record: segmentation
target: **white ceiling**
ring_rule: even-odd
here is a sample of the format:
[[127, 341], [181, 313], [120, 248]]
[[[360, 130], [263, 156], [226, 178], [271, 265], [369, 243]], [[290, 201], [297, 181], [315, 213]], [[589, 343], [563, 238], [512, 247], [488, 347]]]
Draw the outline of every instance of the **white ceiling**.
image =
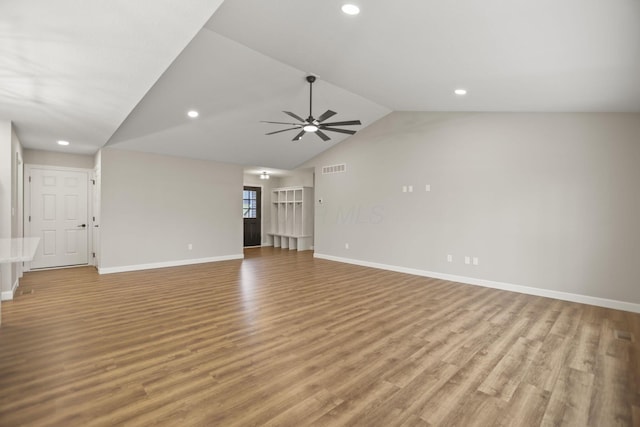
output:
[[[341, 0], [281, 0], [274, 2], [259, 0], [234, 0], [225, 2], [208, 22], [206, 27], [282, 62], [303, 70], [313, 70], [329, 82], [394, 110], [483, 111], [640, 111], [640, 0], [503, 0], [482, 1], [468, 0], [348, 0], [361, 6], [361, 14], [354, 18], [340, 13]], [[452, 91], [459, 86], [467, 88], [470, 94], [463, 99], [452, 96]]]
[[[640, 0], [521, 0], [467, 1], [403, 0], [357, 0], [363, 12], [354, 18], [340, 13], [341, 0], [277, 0], [227, 0], [218, 8], [220, 1], [197, 0], [186, 2], [149, 0], [141, 1], [4, 0], [0, 5], [0, 119], [13, 120], [25, 148], [60, 149], [52, 143], [59, 138], [72, 141], [69, 152], [92, 153], [107, 142], [117, 148], [156, 152], [289, 170], [346, 137], [332, 132], [329, 144], [310, 134], [298, 143], [292, 143], [293, 131], [270, 136], [263, 134], [281, 127], [263, 124], [259, 120], [290, 121], [281, 109], [307, 116], [307, 87], [304, 76], [310, 73], [320, 76], [314, 88], [314, 113], [318, 115], [328, 108], [338, 112], [334, 120], [362, 119], [364, 127], [393, 110], [456, 111], [640, 111]], [[459, 86], [469, 90], [467, 97], [457, 97], [451, 92]], [[194, 121], [184, 115], [192, 107], [202, 114]]]
[[[283, 169], [291, 169], [347, 137], [343, 134], [330, 134], [331, 141], [324, 142], [315, 135], [306, 135], [299, 143], [290, 141], [298, 132], [292, 131], [269, 136], [264, 133], [292, 127], [286, 125], [264, 124], [261, 120], [291, 122], [296, 121], [281, 111], [291, 111], [303, 117], [308, 115], [308, 84], [305, 80], [305, 73], [248, 48], [205, 28], [195, 38], [158, 81], [109, 141], [109, 145], [117, 148], [215, 160], [249, 166], [260, 165]], [[366, 125], [387, 114], [389, 110], [319, 79], [314, 85], [314, 113], [320, 114], [329, 108], [339, 113], [331, 121], [359, 119]], [[201, 114], [195, 121], [187, 117], [186, 112], [193, 108]]]
[[18, 136], [26, 148], [63, 151], [55, 142], [61, 138], [72, 143], [65, 151], [91, 155], [102, 147], [135, 106], [218, 7], [222, 0], [192, 0], [188, 2], [176, 2], [172, 0], [115, 0], [105, 1], [55, 0], [1, 0], [0, 5], [0, 119], [14, 121]]

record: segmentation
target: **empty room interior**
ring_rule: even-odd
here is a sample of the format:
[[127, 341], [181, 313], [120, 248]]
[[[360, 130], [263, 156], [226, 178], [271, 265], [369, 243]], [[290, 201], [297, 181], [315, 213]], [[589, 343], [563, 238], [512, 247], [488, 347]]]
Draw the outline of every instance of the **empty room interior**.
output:
[[640, 426], [640, 3], [636, 0], [441, 2], [430, 0], [301, 0], [86, 1], [9, 0], [0, 2], [0, 426]]

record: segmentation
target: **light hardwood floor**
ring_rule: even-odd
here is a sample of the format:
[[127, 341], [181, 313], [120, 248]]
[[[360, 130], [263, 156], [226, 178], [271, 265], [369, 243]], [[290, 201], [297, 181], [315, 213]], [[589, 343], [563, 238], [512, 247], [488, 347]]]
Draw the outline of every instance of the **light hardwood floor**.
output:
[[640, 426], [640, 315], [583, 305], [314, 259], [311, 253], [261, 248], [247, 250], [245, 260], [99, 276], [92, 267], [27, 273], [14, 301], [3, 303], [0, 333], [0, 426], [69, 426], [116, 425], [223, 426], [279, 425], [284, 426], [428, 426], [432, 425], [499, 426]]

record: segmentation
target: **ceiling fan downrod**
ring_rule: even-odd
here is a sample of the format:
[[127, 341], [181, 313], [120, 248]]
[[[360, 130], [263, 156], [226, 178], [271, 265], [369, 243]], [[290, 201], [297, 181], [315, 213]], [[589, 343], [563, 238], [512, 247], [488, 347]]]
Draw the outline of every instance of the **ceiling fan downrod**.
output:
[[314, 120], [314, 119], [312, 115], [312, 86], [315, 81], [316, 81], [316, 77], [312, 75], [310, 75], [306, 77], [306, 79], [310, 85], [310, 90], [309, 88], [310, 93], [309, 110], [309, 117], [307, 121], [311, 124]]

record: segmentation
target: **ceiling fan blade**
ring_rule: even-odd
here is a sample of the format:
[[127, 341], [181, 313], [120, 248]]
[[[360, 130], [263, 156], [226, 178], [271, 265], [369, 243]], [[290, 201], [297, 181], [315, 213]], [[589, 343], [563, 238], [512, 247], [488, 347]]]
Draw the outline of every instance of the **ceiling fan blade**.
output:
[[335, 126], [354, 125], [361, 125], [361, 124], [360, 120], [353, 120], [349, 121], [334, 122], [328, 123], [324, 123], [320, 126]]
[[303, 131], [302, 131], [293, 138], [292, 141], [297, 142], [295, 141], [299, 141], [305, 133], [304, 129]]
[[323, 126], [322, 130], [327, 131], [342, 133], [348, 134], [352, 135], [356, 133], [356, 131], [352, 130], [341, 129], [324, 127]]
[[264, 134], [267, 135], [271, 135], [291, 130], [300, 129], [300, 127], [298, 126], [296, 127], [290, 128], [276, 131]]
[[286, 125], [301, 126], [303, 125], [297, 123], [283, 122], [265, 121], [259, 121], [262, 123], [280, 124]]
[[286, 111], [282, 111], [286, 114], [301, 122], [305, 122], [306, 121], [297, 115], [291, 112]]
[[331, 139], [331, 138], [321, 131], [319, 130], [318, 129], [315, 133], [324, 141], [327, 141]]
[[327, 110], [327, 111], [320, 116], [319, 116], [317, 120], [318, 122], [322, 122], [327, 119], [333, 116], [338, 113], [331, 110]]

